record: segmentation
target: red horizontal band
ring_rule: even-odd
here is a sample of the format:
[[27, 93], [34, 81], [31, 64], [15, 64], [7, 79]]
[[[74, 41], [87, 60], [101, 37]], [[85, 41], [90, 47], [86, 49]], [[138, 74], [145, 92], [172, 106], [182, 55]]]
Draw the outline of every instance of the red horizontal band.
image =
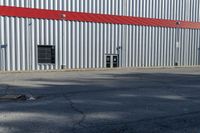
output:
[[26, 8], [7, 6], [0, 6], [0, 16], [17, 17], [30, 18], [41, 19], [60, 20], [77, 21], [88, 22], [103, 23], [120, 24], [131, 25], [150, 26], [162, 27], [177, 28], [196, 29], [200, 29], [200, 22], [179, 21], [173, 20], [160, 19], [146, 18], [137, 17], [119, 16], [115, 15], [97, 14], [90, 13], [70, 12], [66, 11], [50, 10], [40, 9], [30, 8]]

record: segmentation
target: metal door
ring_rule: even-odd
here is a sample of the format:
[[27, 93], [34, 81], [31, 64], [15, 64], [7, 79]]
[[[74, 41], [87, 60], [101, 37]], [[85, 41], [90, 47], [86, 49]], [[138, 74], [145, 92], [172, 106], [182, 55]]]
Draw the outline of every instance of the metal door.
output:
[[6, 69], [6, 51], [7, 45], [0, 45], [0, 71], [5, 71]]
[[106, 55], [106, 68], [111, 68], [111, 55]]
[[115, 68], [119, 67], [119, 56], [117, 55], [113, 55], [112, 58], [113, 56], [112, 60], [112, 64], [113, 68]]
[[115, 68], [119, 67], [119, 55], [117, 54], [109, 54], [107, 55], [106, 56], [106, 68]]

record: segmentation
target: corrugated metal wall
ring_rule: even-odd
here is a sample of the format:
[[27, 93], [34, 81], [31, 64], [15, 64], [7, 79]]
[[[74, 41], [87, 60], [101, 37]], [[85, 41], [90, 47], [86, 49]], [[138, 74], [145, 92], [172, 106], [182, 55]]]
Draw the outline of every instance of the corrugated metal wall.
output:
[[[37, 70], [60, 69], [63, 64], [68, 68], [101, 68], [105, 67], [105, 54], [120, 54], [120, 66], [125, 67], [142, 67], [165, 66], [174, 66], [175, 62], [178, 62], [180, 66], [190, 66], [200, 64], [200, 39], [200, 30], [179, 29], [156, 27], [149, 27], [129, 25], [123, 25], [105, 24], [82, 22], [62, 21], [31, 19], [8, 17], [0, 17], [0, 43], [2, 47], [0, 51], [0, 66], [1, 70], [17, 71], [22, 70]], [[59, 10], [85, 12], [132, 16], [180, 20], [187, 20], [197, 22], [199, 22], [200, 16], [199, 14], [200, 0], [89, 0], [85, 1], [81, 0], [57, 0], [53, 1], [45, 0], [0, 0], [0, 5], [37, 8]], [[55, 45], [56, 51], [56, 61], [55, 65], [49, 64], [37, 64], [37, 45]], [[122, 51], [117, 51], [117, 47], [122, 46]]]
[[199, 55], [200, 39], [199, 41], [200, 35], [200, 30], [176, 29], [156, 27], [129, 26], [126, 26], [126, 40], [124, 53], [126, 53], [124, 57], [125, 63], [124, 63], [126, 67], [130, 67], [134, 66], [138, 67], [169, 66], [174, 66], [176, 61], [180, 66], [189, 66], [198, 65]]

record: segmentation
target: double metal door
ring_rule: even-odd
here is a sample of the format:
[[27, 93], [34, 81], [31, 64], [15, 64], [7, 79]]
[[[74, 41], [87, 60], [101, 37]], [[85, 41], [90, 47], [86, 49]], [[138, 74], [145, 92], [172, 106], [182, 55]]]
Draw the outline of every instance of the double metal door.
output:
[[106, 68], [115, 68], [119, 67], [119, 55], [118, 54], [114, 54], [112, 55], [106, 55]]

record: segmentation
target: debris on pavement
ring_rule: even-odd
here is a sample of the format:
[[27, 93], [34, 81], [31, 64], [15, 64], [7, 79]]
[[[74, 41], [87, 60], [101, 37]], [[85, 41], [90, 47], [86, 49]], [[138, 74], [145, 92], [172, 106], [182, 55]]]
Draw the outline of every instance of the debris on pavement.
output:
[[0, 101], [24, 101], [29, 100], [32, 101], [37, 99], [31, 95], [27, 95], [21, 94], [22, 95], [19, 94], [15, 95], [7, 94], [9, 95], [4, 95], [0, 96]]

